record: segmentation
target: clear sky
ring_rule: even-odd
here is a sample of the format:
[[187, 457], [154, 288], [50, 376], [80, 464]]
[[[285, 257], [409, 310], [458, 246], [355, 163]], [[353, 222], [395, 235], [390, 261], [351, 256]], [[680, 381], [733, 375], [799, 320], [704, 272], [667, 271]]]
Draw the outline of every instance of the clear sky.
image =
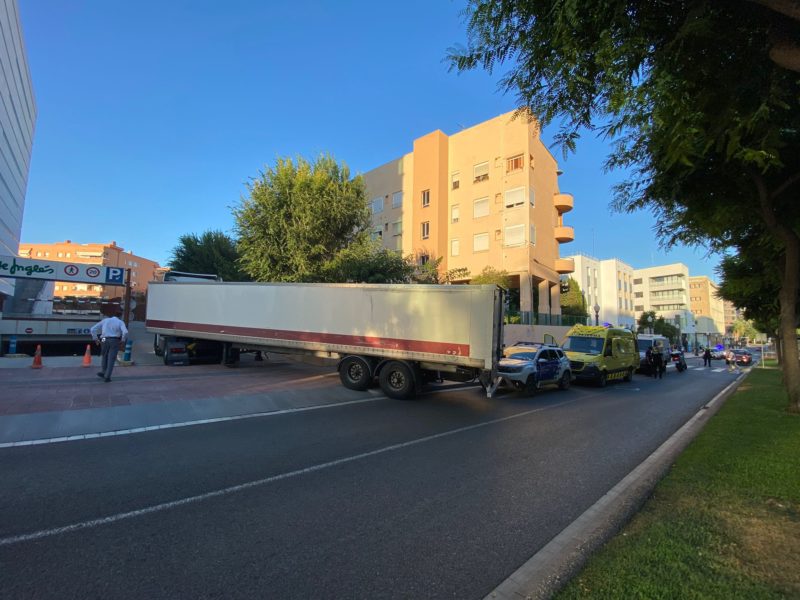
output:
[[[446, 49], [465, 41], [464, 0], [407, 0], [403, 3], [366, 1], [142, 0], [131, 2], [100, 0], [18, 0], [38, 112], [21, 240], [28, 243], [113, 241], [134, 253], [166, 265], [180, 235], [214, 229], [233, 233], [232, 209], [246, 192], [246, 182], [279, 157], [302, 156], [311, 159], [326, 151], [356, 172], [365, 172], [411, 151], [413, 139], [438, 129], [449, 135], [515, 108], [515, 97], [497, 90], [498, 75], [447, 72]], [[575, 153], [565, 160], [558, 148], [550, 148], [564, 172], [559, 181], [561, 191], [574, 194], [575, 208], [564, 221], [575, 228], [575, 242], [560, 245], [562, 257], [581, 252], [603, 259], [617, 257], [636, 268], [678, 262], [687, 264], [691, 274], [715, 277], [716, 258], [707, 258], [704, 249], [679, 248], [665, 254], [653, 236], [651, 213], [613, 214], [609, 208], [613, 184], [623, 178], [622, 173], [604, 174], [602, 166], [610, 145], [589, 135], [582, 138]], [[556, 127], [550, 126], [542, 136], [548, 147]]]

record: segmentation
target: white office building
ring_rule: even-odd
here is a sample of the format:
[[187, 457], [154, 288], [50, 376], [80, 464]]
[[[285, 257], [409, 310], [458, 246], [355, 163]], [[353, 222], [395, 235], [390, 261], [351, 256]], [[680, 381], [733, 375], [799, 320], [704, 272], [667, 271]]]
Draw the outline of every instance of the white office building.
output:
[[[0, 124], [3, 134], [0, 138], [0, 255], [17, 256], [19, 246], [36, 116], [36, 108], [20, 22], [17, 0], [0, 0], [0, 80]], [[13, 295], [14, 280], [0, 278], [0, 313], [4, 297]]]
[[695, 338], [696, 328], [695, 318], [691, 309], [690, 298], [690, 281], [688, 267], [682, 263], [671, 264], [635, 270], [633, 282], [634, 298], [634, 309], [637, 319], [644, 312], [655, 311], [657, 317], [662, 317], [671, 324], [679, 328], [681, 334], [691, 349]]
[[571, 277], [577, 281], [583, 293], [592, 323], [596, 318], [599, 324], [608, 323], [615, 326], [634, 328], [636, 323], [634, 309], [633, 286], [634, 270], [631, 266], [616, 258], [601, 260], [585, 254], [578, 254], [566, 258], [574, 262], [575, 269]]

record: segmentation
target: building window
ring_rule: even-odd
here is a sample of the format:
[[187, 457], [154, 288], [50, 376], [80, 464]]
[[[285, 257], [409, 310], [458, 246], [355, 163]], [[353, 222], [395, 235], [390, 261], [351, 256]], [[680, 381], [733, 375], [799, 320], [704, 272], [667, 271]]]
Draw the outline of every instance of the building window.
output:
[[634, 308], [635, 311], [642, 311], [644, 310], [644, 306], [642, 305], [635, 305]]
[[525, 187], [520, 187], [505, 191], [504, 198], [505, 196], [504, 205], [506, 208], [510, 208], [522, 205], [525, 201]]
[[371, 232], [370, 236], [373, 241], [380, 240], [382, 240], [382, 230], [380, 227], [375, 229]]
[[473, 170], [474, 179], [474, 183], [482, 182], [489, 179], [489, 165], [488, 161], [474, 165]]
[[430, 190], [423, 190], [422, 193], [422, 206], [425, 207], [429, 206], [430, 202]]
[[524, 244], [525, 240], [524, 233], [525, 224], [522, 224], [505, 227], [505, 246], [515, 246]]
[[71, 257], [71, 253], [69, 252], [67, 252], [66, 255], [67, 258], [70, 258]]
[[488, 251], [489, 247], [489, 233], [481, 233], [473, 235], [473, 252], [477, 252]]
[[63, 252], [58, 252], [56, 256], [60, 258], [63, 257]]
[[403, 192], [401, 191], [397, 191], [399, 192], [394, 192], [392, 196], [392, 208], [399, 208], [402, 206], [402, 202]]
[[459, 256], [460, 250], [460, 243], [458, 239], [454, 239], [452, 240], [451, 241], [451, 256]]
[[428, 263], [430, 259], [429, 255], [425, 254], [421, 254], [419, 258], [419, 262], [420, 266], [424, 266]]
[[642, 284], [642, 278], [637, 278], [633, 280], [633, 284], [635, 285], [639, 285]]
[[397, 236], [402, 234], [402, 222], [403, 221], [399, 220], [392, 223], [392, 232], [394, 236]]
[[428, 239], [430, 226], [428, 221], [424, 222], [422, 222], [421, 227], [421, 231], [422, 239]]
[[536, 231], [535, 224], [531, 224], [530, 227], [530, 244], [535, 245], [536, 243]]
[[485, 197], [475, 200], [473, 203], [473, 218], [478, 218], [488, 216], [489, 212], [489, 197]]
[[460, 185], [460, 172], [456, 172], [451, 175], [451, 189], [454, 190], [459, 189]]
[[509, 173], [520, 170], [522, 170], [524, 164], [523, 160], [523, 156], [524, 155], [520, 154], [509, 158], [506, 161], [506, 172]]
[[533, 187], [531, 187], [529, 191], [529, 202], [531, 206], [535, 206], [535, 195]]
[[379, 213], [383, 211], [384, 201], [383, 197], [379, 197], [371, 200], [371, 209], [373, 214]]
[[453, 205], [451, 208], [451, 223], [457, 223], [459, 222], [460, 214], [460, 209], [459, 205]]

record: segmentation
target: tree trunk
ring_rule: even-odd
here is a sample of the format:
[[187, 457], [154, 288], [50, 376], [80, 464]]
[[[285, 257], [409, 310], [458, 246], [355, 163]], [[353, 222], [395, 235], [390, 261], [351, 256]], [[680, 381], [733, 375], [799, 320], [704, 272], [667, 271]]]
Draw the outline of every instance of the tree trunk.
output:
[[800, 240], [797, 235], [786, 235], [785, 239], [786, 245], [786, 257], [782, 285], [779, 293], [780, 311], [780, 334], [783, 350], [783, 364], [784, 382], [790, 402], [789, 411], [800, 414], [800, 355], [797, 342], [797, 308], [796, 304], [800, 279]]
[[779, 328], [783, 363], [782, 367], [784, 384], [789, 400], [789, 411], [800, 414], [800, 356], [797, 343], [797, 299], [800, 286], [800, 237], [791, 226], [779, 221], [775, 214], [773, 201], [774, 197], [786, 192], [798, 179], [797, 175], [792, 176], [772, 194], [769, 193], [761, 175], [755, 175], [754, 179], [758, 193], [761, 216], [775, 239], [783, 242], [785, 255], [784, 265], [780, 290], [778, 295], [780, 310]]

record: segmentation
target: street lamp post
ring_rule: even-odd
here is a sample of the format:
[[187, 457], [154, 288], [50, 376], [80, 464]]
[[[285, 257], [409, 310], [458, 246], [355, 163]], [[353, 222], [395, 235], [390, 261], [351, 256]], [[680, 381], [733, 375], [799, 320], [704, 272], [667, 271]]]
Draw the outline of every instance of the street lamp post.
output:
[[651, 315], [648, 315], [647, 319], [648, 327], [649, 325], [650, 334], [653, 334], [654, 330], [653, 329], [653, 323], [654, 321], [652, 313]]
[[698, 346], [698, 332], [697, 330], [698, 322], [696, 319], [694, 323], [695, 344], [695, 353], [697, 354], [699, 353]]
[[595, 316], [595, 325], [598, 326], [599, 324], [599, 316], [600, 306], [596, 303], [593, 308], [594, 308]]

